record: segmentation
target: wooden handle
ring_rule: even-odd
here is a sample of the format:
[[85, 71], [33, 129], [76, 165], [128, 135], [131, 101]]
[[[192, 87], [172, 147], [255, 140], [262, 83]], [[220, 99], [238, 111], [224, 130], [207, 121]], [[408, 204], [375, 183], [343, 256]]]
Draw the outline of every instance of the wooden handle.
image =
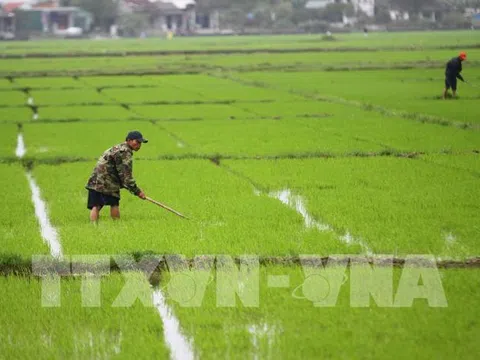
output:
[[190, 219], [189, 218], [171, 208], [167, 206], [166, 205], [159, 202], [148, 197], [146, 197], [146, 201], [147, 200], [169, 211], [183, 218], [188, 219]]

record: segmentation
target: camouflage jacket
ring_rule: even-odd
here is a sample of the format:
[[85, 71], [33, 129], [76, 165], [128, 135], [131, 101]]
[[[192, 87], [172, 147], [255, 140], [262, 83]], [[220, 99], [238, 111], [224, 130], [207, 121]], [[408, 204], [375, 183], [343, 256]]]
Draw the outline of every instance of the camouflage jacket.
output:
[[120, 189], [125, 188], [135, 195], [138, 195], [141, 191], [137, 186], [135, 181], [132, 175], [133, 167], [132, 161], [133, 153], [132, 149], [125, 142], [112, 147], [105, 151], [98, 161], [87, 183], [86, 188], [105, 194], [120, 198]]

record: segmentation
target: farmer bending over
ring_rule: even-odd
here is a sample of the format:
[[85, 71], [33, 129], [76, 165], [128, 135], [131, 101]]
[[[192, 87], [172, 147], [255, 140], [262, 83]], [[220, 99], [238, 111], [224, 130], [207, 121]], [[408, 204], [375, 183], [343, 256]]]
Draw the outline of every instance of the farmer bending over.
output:
[[458, 57], [453, 58], [446, 64], [445, 77], [445, 87], [443, 95], [443, 99], [447, 99], [448, 91], [452, 87], [453, 97], [457, 96], [456, 95], [457, 85], [457, 78], [464, 82], [465, 81], [461, 74], [462, 70], [462, 62], [465, 61], [467, 56], [465, 52], [461, 52]]
[[147, 144], [148, 140], [144, 139], [141, 133], [135, 130], [127, 135], [126, 141], [111, 148], [105, 151], [99, 159], [85, 188], [89, 191], [87, 208], [91, 210], [90, 215], [90, 219], [93, 223], [98, 221], [100, 211], [105, 206], [111, 206], [111, 217], [114, 219], [120, 219], [119, 203], [120, 199], [120, 189], [125, 188], [135, 195], [144, 200], [146, 197], [142, 190], [138, 188], [132, 174], [132, 161], [133, 151], [139, 151], [143, 142]]

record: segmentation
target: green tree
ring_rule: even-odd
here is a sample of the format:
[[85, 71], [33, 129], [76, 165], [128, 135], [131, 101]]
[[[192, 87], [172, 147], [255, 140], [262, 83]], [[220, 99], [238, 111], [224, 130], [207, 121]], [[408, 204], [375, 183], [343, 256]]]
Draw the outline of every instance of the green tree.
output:
[[390, 14], [389, 12], [391, 8], [390, 1], [391, 0], [376, 0], [375, 5], [375, 22], [379, 24], [386, 24], [390, 22], [391, 22]]
[[133, 13], [129, 14], [124, 14], [119, 17], [118, 22], [119, 27], [122, 31], [124, 36], [138, 36], [144, 31], [148, 29], [149, 25], [149, 19], [147, 14], [139, 13]]
[[309, 1], [307, 0], [292, 0], [291, 3], [294, 9], [304, 9], [306, 4]]
[[459, 12], [450, 12], [446, 14], [445, 15], [442, 20], [442, 24], [450, 27], [457, 28], [467, 28], [471, 26], [471, 21], [464, 16], [463, 13]]
[[323, 11], [322, 16], [323, 20], [330, 22], [343, 22], [343, 15], [350, 16], [354, 15], [354, 9], [352, 4], [347, 4], [335, 3], [327, 5]]
[[60, 5], [67, 6], [74, 6], [79, 7], [91, 13], [94, 17], [94, 26], [98, 26], [106, 30], [113, 24], [116, 22], [118, 15], [119, 0], [63, 0]]

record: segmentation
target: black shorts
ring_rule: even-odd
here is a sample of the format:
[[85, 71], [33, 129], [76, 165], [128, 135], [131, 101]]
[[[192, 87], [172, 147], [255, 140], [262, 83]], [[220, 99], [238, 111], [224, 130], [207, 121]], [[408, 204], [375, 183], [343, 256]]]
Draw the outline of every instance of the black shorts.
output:
[[445, 85], [446, 89], [448, 89], [452, 88], [452, 90], [456, 91], [457, 89], [457, 78], [455, 77], [451, 77], [447, 76], [445, 79]]
[[88, 189], [88, 203], [87, 208], [91, 210], [93, 207], [97, 207], [101, 208], [104, 206], [119, 206], [119, 203], [120, 199], [110, 195], [103, 194], [99, 192], [92, 190]]

